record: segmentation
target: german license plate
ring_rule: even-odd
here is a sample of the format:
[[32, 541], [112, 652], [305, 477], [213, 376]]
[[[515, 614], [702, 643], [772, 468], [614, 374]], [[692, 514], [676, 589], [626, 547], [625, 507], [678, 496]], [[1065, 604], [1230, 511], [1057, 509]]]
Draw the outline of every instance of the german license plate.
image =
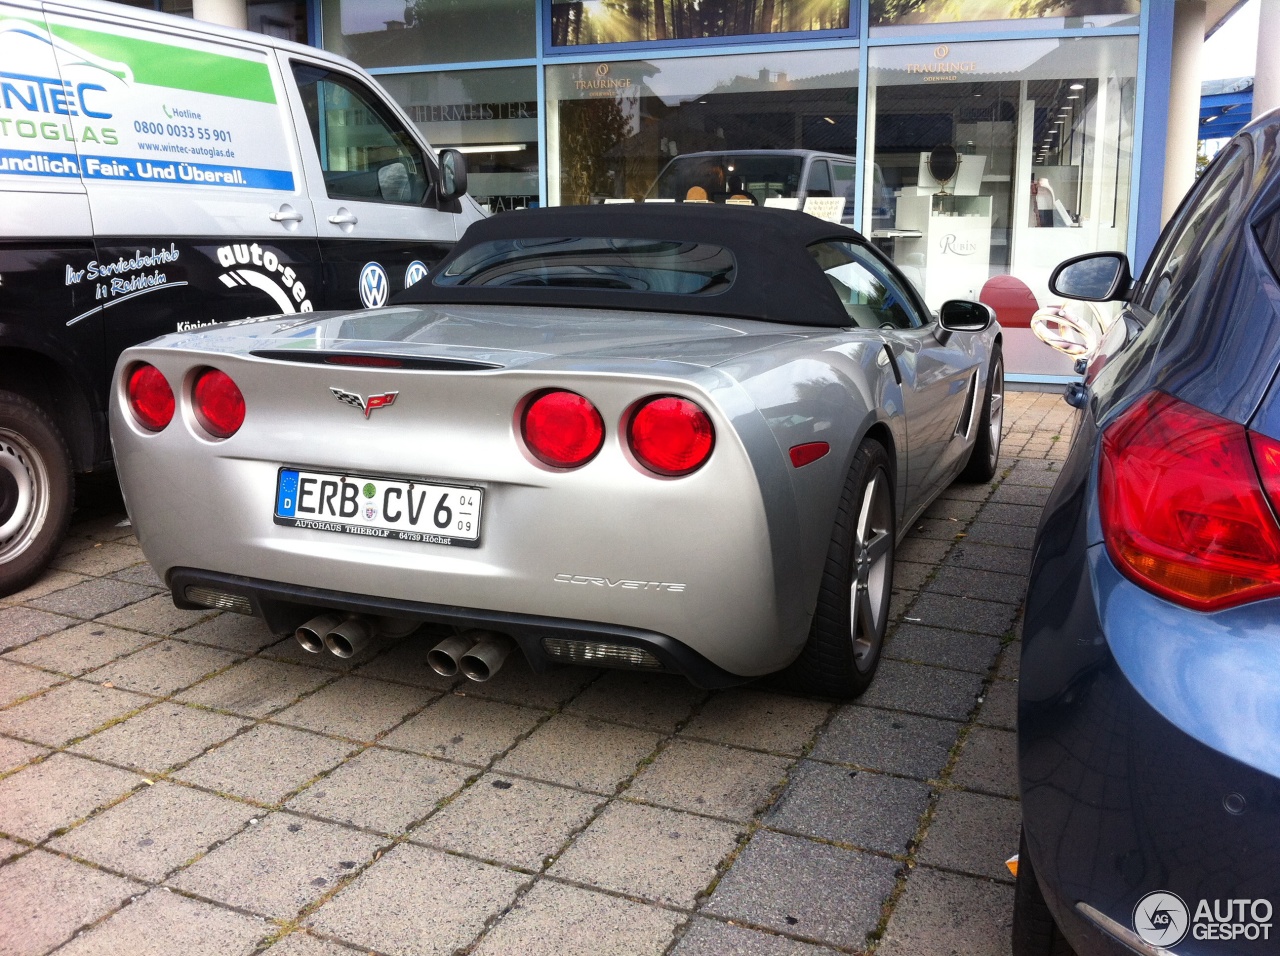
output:
[[483, 494], [481, 489], [422, 481], [412, 481], [281, 468], [278, 473], [274, 522], [280, 525], [414, 542], [471, 547], [478, 546]]

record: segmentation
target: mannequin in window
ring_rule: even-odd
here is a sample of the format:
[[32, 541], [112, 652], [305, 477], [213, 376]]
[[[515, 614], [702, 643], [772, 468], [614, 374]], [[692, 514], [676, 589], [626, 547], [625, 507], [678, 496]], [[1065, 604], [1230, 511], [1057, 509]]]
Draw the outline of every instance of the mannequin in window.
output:
[[1034, 185], [1035, 200], [1038, 217], [1038, 225], [1042, 227], [1052, 227], [1054, 223], [1054, 211], [1056, 196], [1047, 178], [1041, 178]]

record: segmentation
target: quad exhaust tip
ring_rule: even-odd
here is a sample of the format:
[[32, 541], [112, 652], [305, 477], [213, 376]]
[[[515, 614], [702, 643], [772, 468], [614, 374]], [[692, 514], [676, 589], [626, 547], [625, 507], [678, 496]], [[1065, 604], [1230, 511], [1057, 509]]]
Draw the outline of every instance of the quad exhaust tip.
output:
[[370, 618], [364, 615], [326, 612], [311, 619], [297, 628], [294, 635], [299, 644], [308, 652], [317, 654], [326, 650], [340, 658], [349, 658], [359, 653], [375, 638], [403, 638], [421, 626], [418, 620], [387, 617]]
[[327, 613], [316, 616], [297, 628], [294, 635], [298, 643], [308, 652], [317, 654], [326, 649], [325, 636], [334, 628], [342, 623], [343, 618], [336, 614]]
[[484, 630], [470, 630], [461, 634], [446, 638], [429, 651], [427, 657], [428, 663], [436, 673], [446, 677], [454, 677], [460, 672], [473, 681], [482, 682], [491, 678], [501, 669], [515, 642], [508, 636]]

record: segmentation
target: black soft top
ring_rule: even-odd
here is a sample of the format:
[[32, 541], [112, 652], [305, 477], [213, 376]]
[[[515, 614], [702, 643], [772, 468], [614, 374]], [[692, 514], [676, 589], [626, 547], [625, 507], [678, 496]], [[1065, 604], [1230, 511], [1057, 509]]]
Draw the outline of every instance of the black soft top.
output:
[[720, 293], [695, 295], [598, 288], [518, 287], [438, 284], [428, 277], [393, 297], [392, 304], [486, 304], [544, 306], [708, 314], [805, 326], [842, 327], [851, 324], [848, 315], [822, 269], [808, 251], [808, 246], [822, 239], [866, 243], [855, 230], [791, 210], [685, 203], [638, 203], [544, 208], [509, 212], [473, 223], [432, 274], [442, 276], [456, 259], [480, 243], [508, 239], [601, 237], [703, 242], [728, 249], [737, 261], [732, 285]]

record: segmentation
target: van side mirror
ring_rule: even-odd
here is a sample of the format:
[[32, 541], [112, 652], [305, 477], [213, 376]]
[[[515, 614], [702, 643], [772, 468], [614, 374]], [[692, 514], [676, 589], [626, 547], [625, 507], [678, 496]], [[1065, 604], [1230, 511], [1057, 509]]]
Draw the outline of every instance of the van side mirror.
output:
[[1119, 252], [1103, 252], [1083, 255], [1065, 260], [1056, 267], [1050, 277], [1049, 288], [1056, 295], [1072, 299], [1097, 302], [1119, 300], [1127, 300], [1133, 280], [1127, 256]]
[[463, 154], [453, 149], [444, 149], [438, 154], [439, 166], [439, 179], [438, 202], [442, 205], [458, 199], [467, 193], [467, 164]]

